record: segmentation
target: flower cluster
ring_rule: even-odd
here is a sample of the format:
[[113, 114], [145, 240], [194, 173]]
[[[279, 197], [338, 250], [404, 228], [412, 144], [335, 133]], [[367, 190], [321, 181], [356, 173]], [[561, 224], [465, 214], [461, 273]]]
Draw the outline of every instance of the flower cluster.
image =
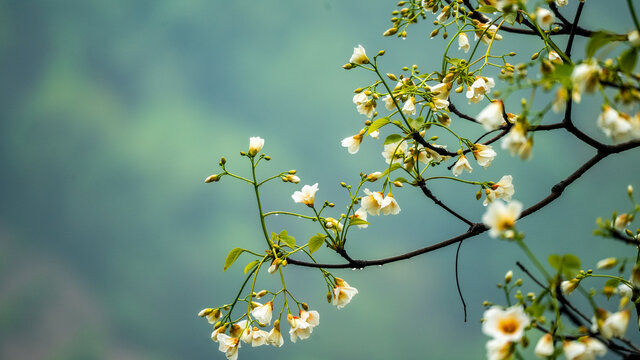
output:
[[525, 312], [522, 305], [516, 305], [505, 309], [494, 306], [485, 311], [483, 317], [484, 321], [482, 326], [482, 330], [484, 334], [492, 337], [492, 340], [488, 341], [486, 345], [488, 360], [502, 360], [509, 359], [514, 350], [514, 343], [517, 343], [523, 337], [525, 330], [530, 324], [531, 320]]

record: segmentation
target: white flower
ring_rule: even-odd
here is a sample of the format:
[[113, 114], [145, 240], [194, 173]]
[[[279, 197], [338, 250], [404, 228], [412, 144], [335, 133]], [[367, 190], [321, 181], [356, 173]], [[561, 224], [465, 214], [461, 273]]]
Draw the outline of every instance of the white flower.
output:
[[472, 152], [474, 157], [480, 166], [485, 168], [489, 166], [497, 154], [492, 148], [492, 147], [488, 145], [478, 144], [474, 144], [474, 149]]
[[264, 145], [264, 139], [263, 139], [259, 137], [250, 137], [250, 140], [249, 155], [254, 156], [261, 150]]
[[520, 340], [524, 334], [524, 329], [530, 324], [530, 319], [525, 313], [522, 305], [516, 305], [505, 309], [497, 306], [493, 306], [487, 310], [485, 312], [483, 316], [484, 320], [482, 327], [482, 330], [484, 334], [503, 341], [516, 342]]
[[[361, 206], [355, 213], [352, 217], [357, 218], [366, 221], [367, 219], [367, 211]], [[360, 228], [362, 229], [368, 227], [368, 224], [360, 224], [362, 225], [357, 225], [359, 229]]]
[[211, 336], [211, 340], [215, 342], [218, 342], [218, 336], [226, 331], [226, 326], [220, 326], [212, 332]]
[[243, 333], [245, 329], [249, 329], [248, 322], [246, 319], [236, 323], [231, 326], [230, 333], [231, 337], [237, 338], [243, 335]]
[[361, 209], [364, 209], [368, 214], [373, 215], [379, 215], [380, 213], [383, 201], [383, 194], [380, 192], [372, 192], [368, 189], [365, 188], [364, 193], [367, 195], [361, 198]]
[[526, 130], [521, 123], [516, 123], [511, 129], [508, 134], [504, 137], [501, 143], [501, 147], [508, 150], [512, 156], [514, 155], [518, 155], [524, 160], [530, 157], [532, 145], [532, 140], [527, 138], [526, 134]]
[[586, 354], [587, 349], [586, 345], [580, 342], [576, 341], [567, 341], [563, 343], [563, 350], [565, 357], [569, 360], [579, 360], [582, 356]]
[[352, 55], [349, 61], [350, 63], [355, 64], [365, 64], [369, 63], [369, 59], [366, 55], [365, 49], [360, 45], [357, 46], [359, 47], [355, 47]]
[[[495, 40], [501, 40], [502, 36], [496, 33], [498, 29], [495, 25], [491, 25], [480, 23], [477, 27], [474, 37], [477, 41], [481, 35], [483, 37], [479, 39], [486, 45], [489, 45], [493, 37], [495, 36]], [[486, 28], [486, 33], [485, 31]]]
[[564, 295], [568, 295], [572, 293], [579, 285], [581, 281], [575, 278], [574, 279], [562, 281], [560, 285], [561, 290]]
[[568, 4], [568, 0], [555, 0], [555, 2], [558, 7], [562, 7], [567, 5]]
[[369, 98], [363, 91], [353, 96], [353, 101], [356, 106], [358, 112], [368, 117], [372, 117], [375, 110], [376, 104], [375, 100]]
[[636, 47], [640, 46], [640, 33], [637, 31], [639, 30], [633, 30], [627, 34], [628, 41], [634, 46]]
[[609, 257], [601, 260], [597, 262], [597, 268], [600, 269], [609, 269], [617, 265], [617, 258], [613, 257]]
[[450, 15], [450, 11], [441, 11], [441, 13], [437, 16], [437, 20], [439, 23], [443, 23], [448, 19]]
[[259, 305], [252, 310], [251, 315], [262, 324], [271, 324], [273, 305], [271, 301], [263, 305], [255, 303]]
[[240, 339], [238, 338], [231, 337], [225, 334], [220, 333], [217, 338], [219, 342], [219, 351], [224, 352], [228, 360], [236, 360], [238, 356], [238, 350], [240, 346]]
[[387, 96], [383, 98], [383, 101], [386, 109], [390, 111], [394, 110], [395, 108], [395, 104], [393, 98], [389, 95], [387, 95]]
[[595, 359], [596, 355], [600, 356], [604, 356], [606, 354], [607, 350], [606, 346], [603, 343], [596, 339], [591, 337], [585, 337], [578, 340], [586, 345], [586, 357], [580, 360], [590, 360]]
[[373, 138], [377, 139], [379, 135], [379, 130], [375, 130], [375, 131], [370, 132], [369, 136], [371, 136]]
[[363, 104], [370, 100], [364, 92], [360, 92], [356, 94], [355, 94], [353, 98], [353, 103], [357, 105]]
[[408, 145], [405, 141], [400, 141], [402, 142], [397, 142], [384, 145], [382, 155], [384, 157], [387, 164], [392, 163], [402, 163], [405, 154], [407, 153]]
[[513, 228], [522, 211], [522, 204], [517, 201], [512, 201], [507, 204], [501, 201], [492, 201], [482, 218], [482, 223], [490, 228], [489, 233], [490, 237], [497, 237], [504, 234], [507, 231]]
[[482, 77], [478, 76], [472, 85], [468, 89], [465, 96], [469, 99], [469, 103], [477, 103], [484, 98], [485, 94], [489, 94], [491, 90], [495, 85], [493, 78], [489, 77]]
[[581, 94], [584, 92], [593, 93], [595, 90], [599, 82], [598, 74], [601, 69], [595, 60], [589, 59], [585, 62], [574, 67], [571, 77], [572, 78], [573, 88], [572, 94], [573, 100], [578, 104], [581, 100]]
[[318, 182], [311, 186], [305, 184], [301, 190], [302, 191], [296, 191], [292, 196], [294, 202], [299, 203], [303, 203], [310, 207], [314, 206], [315, 193], [319, 190], [318, 187]]
[[472, 172], [472, 168], [469, 163], [467, 159], [464, 155], [461, 154], [456, 162], [453, 167], [452, 170], [453, 175], [457, 177], [458, 176], [464, 171], [462, 170], [466, 170], [470, 173]]
[[629, 120], [629, 116], [619, 112], [607, 105], [603, 107], [603, 112], [598, 116], [597, 123], [598, 127], [609, 137], [615, 142], [625, 141], [631, 137], [632, 133], [632, 125]]
[[627, 297], [631, 298], [633, 294], [633, 290], [627, 285], [623, 283], [621, 283], [618, 287], [618, 292], [621, 297]]
[[609, 314], [604, 321], [600, 329], [602, 336], [608, 339], [615, 337], [621, 338], [624, 337], [630, 318], [630, 314], [629, 310], [625, 310], [610, 314]]
[[393, 215], [397, 215], [401, 210], [397, 202], [393, 196], [391, 192], [389, 192], [386, 197], [382, 200], [381, 205], [381, 209], [380, 209], [383, 214], [383, 215], [387, 215], [391, 214]]
[[458, 36], [458, 40], [459, 50], [463, 50], [467, 54], [470, 48], [470, 45], [468, 37], [465, 33], [460, 33]]
[[335, 277], [335, 286], [333, 290], [333, 299], [332, 304], [339, 309], [344, 308], [359, 291], [355, 288], [350, 286], [347, 282], [340, 278]]
[[[435, 14], [438, 8], [436, 5], [438, 4], [434, 1], [428, 0], [422, 0], [422, 6], [426, 11], [430, 11], [434, 14]], [[431, 6], [430, 4], [431, 1]]]
[[478, 114], [476, 118], [482, 125], [485, 130], [489, 131], [494, 130], [505, 124], [504, 115], [503, 117], [504, 108], [503, 102], [499, 100], [495, 100], [488, 105]]
[[284, 177], [284, 181], [294, 183], [296, 184], [300, 182], [300, 178], [298, 176], [291, 174], [289, 174]]
[[296, 317], [289, 314], [287, 318], [291, 328], [289, 332], [291, 341], [295, 343], [299, 337], [299, 339], [307, 339], [312, 332], [313, 328], [319, 324], [319, 315], [317, 311], [308, 311], [300, 310], [300, 316]]
[[206, 318], [209, 324], [215, 324], [217, 320], [221, 317], [221, 314], [220, 309], [206, 308], [202, 310], [201, 310], [198, 315], [199, 317]]
[[551, 26], [555, 20], [555, 16], [554, 15], [550, 10], [543, 8], [537, 8], [536, 11], [536, 21], [540, 27], [541, 28], [545, 30], [548, 30]]
[[561, 57], [557, 52], [552, 50], [553, 51], [549, 51], [548, 56], [548, 60], [552, 62], [552, 63], [561, 64], [563, 63], [563, 61]]
[[552, 104], [552, 109], [554, 112], [558, 114], [564, 111], [566, 107], [566, 103], [568, 99], [568, 93], [567, 89], [563, 87], [559, 87], [558, 91], [557, 91], [553, 101]]
[[261, 330], [256, 327], [254, 327], [252, 332], [251, 333], [251, 340], [250, 342], [253, 348], [254, 347], [255, 347], [267, 344], [267, 339], [269, 335], [269, 333], [263, 330]]
[[354, 154], [358, 152], [361, 143], [363, 138], [362, 134], [356, 134], [358, 135], [351, 136], [346, 138], [342, 140], [341, 145], [344, 147], [348, 148], [348, 152], [351, 154]]
[[553, 339], [551, 334], [547, 333], [540, 338], [535, 347], [534, 354], [539, 357], [544, 358], [550, 357], [554, 352], [555, 348], [554, 347]]
[[449, 104], [448, 99], [451, 87], [451, 84], [444, 83], [440, 83], [436, 85], [429, 88], [432, 95], [432, 101], [435, 107], [440, 110], [448, 108]]
[[410, 97], [404, 104], [402, 108], [402, 113], [406, 115], [415, 115], [416, 113], [415, 103], [415, 99], [414, 97]]
[[482, 205], [486, 205], [485, 206], [496, 199], [502, 199], [506, 201], [510, 201], [512, 197], [515, 192], [514, 187], [512, 184], [512, 175], [505, 175], [486, 192], [486, 198]]
[[486, 343], [487, 359], [490, 360], [505, 360], [509, 359], [513, 351], [512, 343], [499, 338], [494, 339], [490, 340]]
[[283, 337], [280, 331], [279, 321], [276, 321], [276, 323], [274, 323], [274, 327], [272, 329], [268, 334], [266, 341], [267, 344], [272, 345], [276, 347], [281, 347], [284, 343]]

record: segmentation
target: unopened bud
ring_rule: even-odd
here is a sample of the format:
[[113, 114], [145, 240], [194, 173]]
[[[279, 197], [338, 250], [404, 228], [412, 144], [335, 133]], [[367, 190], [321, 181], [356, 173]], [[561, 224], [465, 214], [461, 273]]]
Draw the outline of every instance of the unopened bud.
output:
[[563, 281], [560, 285], [561, 290], [564, 295], [568, 295], [574, 291], [578, 286], [580, 282], [581, 281], [575, 278], [567, 281]]
[[308, 304], [305, 302], [303, 302], [300, 304], [302, 308], [306, 311], [310, 310], [309, 309]]
[[434, 29], [431, 33], [430, 36], [432, 38], [438, 35], [439, 31], [439, 28]]
[[398, 29], [399, 28], [393, 27], [388, 29], [383, 33], [383, 36], [391, 36], [397, 33]]
[[627, 189], [627, 193], [629, 197], [632, 197], [633, 195], [633, 189], [632, 185], [628, 185]]
[[212, 308], [206, 308], [202, 310], [198, 313], [199, 318], [200, 317], [203, 318], [208, 315], [212, 313], [214, 309]]
[[380, 50], [377, 55], [378, 56], [382, 56], [386, 53], [385, 50]]
[[226, 159], [225, 157], [221, 157], [220, 162], [221, 166], [222, 165], [226, 164]]
[[519, 278], [515, 281], [514, 286], [522, 286], [523, 280], [520, 278]]
[[361, 88], [356, 88], [354, 91], [354, 93], [359, 93], [363, 91], [365, 89]]
[[292, 169], [292, 171], [291, 169], [288, 173], [292, 175], [293, 175], [297, 173], [297, 171]]
[[493, 304], [492, 302], [488, 301], [486, 301], [486, 300], [482, 302], [482, 306], [485, 307], [492, 306]]
[[332, 208], [336, 206], [335, 205], [334, 203], [329, 203], [328, 206]]
[[271, 157], [269, 156], [264, 156], [264, 158], [266, 161], [270, 161], [271, 159]]
[[286, 259], [282, 261], [281, 264], [282, 267], [286, 267], [288, 265], [288, 261]]
[[459, 86], [459, 87], [455, 89], [455, 91], [456, 93], [460, 93], [464, 90], [463, 86]]
[[445, 31], [443, 34], [443, 39], [446, 39], [448, 37], [448, 33]]
[[242, 156], [246, 156], [246, 153], [244, 151], [240, 151], [240, 155]]
[[402, 182], [398, 181], [394, 181], [392, 184], [396, 187], [403, 187], [403, 186]]
[[539, 52], [534, 53], [531, 57], [531, 60], [536, 60], [539, 56], [540, 55]]
[[504, 278], [505, 284], [509, 284], [511, 282], [513, 275], [513, 274], [512, 270], [509, 270], [506, 274]]
[[371, 182], [374, 182], [378, 180], [383, 175], [382, 172], [374, 172], [368, 175], [367, 176], [367, 180]]
[[393, 81], [397, 81], [397, 77], [392, 73], [388, 73], [386, 74], [389, 79]]
[[445, 77], [443, 78], [443, 82], [446, 83], [450, 83], [453, 79], [455, 75], [452, 73], [447, 73]]
[[328, 303], [331, 303], [333, 298], [331, 291], [330, 293], [329, 291], [326, 295], [326, 300], [327, 298]]
[[256, 298], [259, 299], [267, 294], [267, 290], [263, 290], [259, 291], [256, 295]]
[[476, 194], [476, 200], [480, 200], [480, 199], [482, 196], [482, 192], [480, 189]]
[[614, 257], [610, 257], [601, 260], [597, 262], [597, 268], [600, 269], [609, 269], [615, 267], [617, 264], [617, 259]]
[[348, 185], [344, 182], [340, 182], [340, 186], [345, 187]]
[[512, 56], [516, 56], [516, 53], [515, 52], [511, 52], [507, 55]]
[[210, 176], [205, 179], [205, 183], [218, 182], [220, 179], [220, 175], [216, 174]]
[[349, 70], [353, 68], [355, 66], [350, 63], [347, 63], [343, 65], [342, 68], [346, 70]]

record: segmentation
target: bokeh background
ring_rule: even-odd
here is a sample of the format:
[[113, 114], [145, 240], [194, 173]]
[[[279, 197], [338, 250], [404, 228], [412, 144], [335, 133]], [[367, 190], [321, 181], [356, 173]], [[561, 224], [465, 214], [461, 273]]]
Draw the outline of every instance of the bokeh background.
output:
[[[0, 8], [0, 359], [223, 359], [209, 336], [212, 327], [195, 315], [201, 308], [230, 302], [242, 280], [243, 263], [221, 272], [227, 251], [241, 245], [261, 252], [262, 242], [253, 194], [246, 185], [228, 178], [211, 185], [202, 181], [217, 171], [219, 156], [227, 156], [229, 168], [246, 175], [249, 167], [237, 153], [247, 149], [250, 135], [266, 138], [264, 150], [274, 159], [260, 168], [260, 176], [295, 168], [305, 184], [319, 183], [318, 199], [335, 201], [337, 216], [346, 199], [339, 182], [357, 183], [358, 173], [382, 169], [381, 142], [367, 139], [357, 155], [349, 156], [339, 140], [358, 131], [365, 119], [351, 103], [353, 89], [375, 81], [368, 72], [341, 70], [356, 45], [362, 44], [371, 55], [384, 48], [383, 71], [399, 73], [400, 66], [439, 67], [442, 39], [429, 40], [430, 20], [411, 28], [407, 40], [381, 37], [396, 3], [389, 1], [298, 1], [126, 0], [94, 1], [64, 0], [40, 1], [2, 0]], [[361, 292], [348, 307], [339, 311], [326, 303], [324, 283], [316, 270], [287, 267], [288, 285], [321, 314], [321, 323], [310, 339], [278, 349], [241, 347], [240, 359], [364, 359], [405, 358], [460, 359], [483, 358], [485, 337], [480, 333], [481, 301], [505, 302], [495, 285], [518, 260], [528, 263], [515, 245], [481, 236], [463, 243], [460, 256], [460, 279], [470, 318], [465, 324], [454, 280], [454, 246], [407, 261], [361, 271], [335, 271]], [[625, 187], [630, 183], [640, 188], [638, 151], [606, 159], [568, 189], [559, 200], [520, 224], [532, 249], [544, 259], [549, 252], [580, 254], [586, 267], [609, 255], [630, 255], [630, 249], [591, 235], [596, 217], [627, 209]], [[403, 210], [397, 217], [376, 218], [367, 230], [353, 232], [348, 249], [355, 258], [380, 258], [434, 243], [464, 231], [464, 226], [434, 206], [416, 189], [405, 187], [394, 192]], [[594, 153], [562, 132], [537, 135], [533, 158], [525, 163], [502, 152], [488, 171], [476, 166], [469, 179], [497, 180], [504, 174], [513, 174], [517, 199], [530, 206]], [[584, 26], [627, 32], [632, 24], [622, 2], [592, 2], [585, 7]], [[478, 220], [485, 209], [473, 199], [476, 188], [441, 181], [432, 185], [434, 193], [467, 216]], [[301, 186], [276, 182], [263, 188], [265, 209], [307, 211], [289, 198]], [[594, 125], [601, 101], [588, 95], [576, 114], [576, 120], [587, 133], [605, 140]], [[300, 240], [317, 232], [312, 224], [281, 216], [269, 220], [270, 231], [286, 229]], [[539, 49], [539, 44], [523, 38], [498, 43], [495, 50], [518, 51], [524, 60]], [[480, 111], [456, 95], [454, 102], [473, 115]], [[575, 54], [583, 57], [584, 41], [579, 38]], [[324, 261], [341, 262], [334, 255], [319, 255]], [[576, 1], [562, 11], [572, 17]]]

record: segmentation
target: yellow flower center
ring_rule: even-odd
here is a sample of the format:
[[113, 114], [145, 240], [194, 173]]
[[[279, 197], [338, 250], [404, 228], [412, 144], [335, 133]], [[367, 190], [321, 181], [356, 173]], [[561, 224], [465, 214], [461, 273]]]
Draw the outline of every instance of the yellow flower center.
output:
[[498, 327], [503, 333], [507, 334], [511, 334], [515, 333], [518, 329], [519, 325], [519, 323], [517, 319], [513, 317], [506, 317], [508, 318], [501, 319], [499, 322]]

